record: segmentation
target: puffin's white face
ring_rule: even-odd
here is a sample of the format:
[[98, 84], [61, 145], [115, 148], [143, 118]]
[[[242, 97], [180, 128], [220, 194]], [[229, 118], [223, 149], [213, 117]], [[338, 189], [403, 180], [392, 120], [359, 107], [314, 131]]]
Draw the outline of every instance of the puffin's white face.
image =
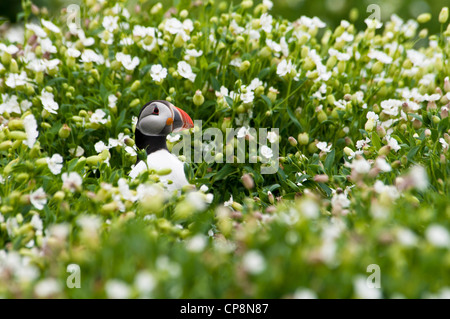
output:
[[172, 125], [175, 117], [174, 112], [170, 106], [158, 101], [155, 101], [144, 107], [140, 115], [136, 126], [144, 135], [153, 136], [168, 135], [172, 130]]
[[194, 124], [188, 114], [168, 101], [160, 100], [156, 100], [150, 102], [143, 107], [140, 113], [136, 127], [137, 130], [144, 135], [149, 136], [165, 136], [173, 132], [177, 132], [181, 130], [192, 128]]

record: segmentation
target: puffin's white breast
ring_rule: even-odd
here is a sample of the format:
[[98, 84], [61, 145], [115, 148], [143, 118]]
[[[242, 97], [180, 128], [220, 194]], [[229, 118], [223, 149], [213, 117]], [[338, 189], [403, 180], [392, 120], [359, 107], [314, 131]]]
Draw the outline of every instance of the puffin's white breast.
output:
[[[162, 176], [160, 176], [160, 180], [166, 185], [169, 191], [179, 189], [183, 186], [188, 184], [184, 171], [184, 165], [177, 157], [166, 150], [159, 150], [152, 153], [147, 156], [147, 165], [145, 165], [145, 162], [141, 161], [132, 169], [129, 175], [132, 179], [136, 178], [140, 173], [148, 168], [158, 170], [169, 168], [172, 170], [170, 174]], [[173, 182], [170, 185], [168, 182], [169, 180]]]

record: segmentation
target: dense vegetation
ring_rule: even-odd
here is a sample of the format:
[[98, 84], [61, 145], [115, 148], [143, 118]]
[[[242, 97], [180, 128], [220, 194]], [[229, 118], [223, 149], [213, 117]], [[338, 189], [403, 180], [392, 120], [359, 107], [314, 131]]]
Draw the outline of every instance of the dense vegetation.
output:
[[[80, 7], [80, 22], [64, 13], [55, 21], [26, 1], [24, 11], [24, 34], [10, 34], [0, 41], [0, 297], [219, 298], [259, 297], [264, 298], [407, 298], [450, 297], [450, 196], [449, 135], [450, 81], [448, 8], [443, 8], [438, 18], [423, 13], [415, 20], [404, 21], [394, 14], [386, 23], [367, 19], [363, 30], [344, 20], [333, 30], [319, 19], [302, 15], [294, 23], [271, 16], [271, 2], [266, 0], [260, 5], [248, 0], [234, 6], [198, 1], [173, 7], [138, 5], [130, 12], [124, 3], [88, 1]], [[138, 156], [146, 157], [133, 143], [133, 128], [140, 108], [151, 99], [166, 99], [187, 112], [195, 120], [202, 120], [202, 130], [236, 128], [238, 135], [217, 151], [207, 140], [192, 145], [192, 150], [213, 151], [214, 162], [192, 163], [185, 155], [186, 173], [195, 190], [184, 189], [181, 194], [169, 194], [158, 181], [161, 172], [149, 171], [132, 180], [127, 176]], [[228, 149], [236, 148], [237, 140], [249, 138], [249, 128], [279, 128], [278, 134], [268, 135], [268, 145], [279, 144], [279, 168], [275, 174], [261, 174], [263, 159], [272, 157], [267, 147], [260, 145], [259, 161], [252, 163], [247, 149], [245, 163], [219, 163]], [[70, 263], [80, 266], [81, 288], [69, 288], [65, 283], [74, 268], [67, 268]], [[372, 288], [367, 283], [369, 265], [379, 265], [381, 288]], [[432, 19], [439, 20], [442, 32], [431, 35], [420, 26]], [[170, 148], [190, 136], [171, 135], [167, 139]], [[417, 48], [419, 38], [427, 45]]]

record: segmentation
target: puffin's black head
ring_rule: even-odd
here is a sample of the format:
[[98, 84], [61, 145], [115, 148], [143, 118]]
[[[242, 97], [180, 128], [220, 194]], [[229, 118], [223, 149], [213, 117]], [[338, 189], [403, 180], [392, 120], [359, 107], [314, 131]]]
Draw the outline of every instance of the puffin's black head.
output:
[[140, 149], [144, 149], [152, 146], [152, 144], [159, 144], [163, 143], [164, 147], [159, 148], [165, 148], [165, 142], [166, 136], [172, 132], [176, 132], [185, 129], [193, 128], [193, 122], [187, 113], [167, 101], [161, 100], [154, 100], [156, 101], [151, 101], [144, 105], [139, 114], [135, 132], [135, 138], [136, 146]]

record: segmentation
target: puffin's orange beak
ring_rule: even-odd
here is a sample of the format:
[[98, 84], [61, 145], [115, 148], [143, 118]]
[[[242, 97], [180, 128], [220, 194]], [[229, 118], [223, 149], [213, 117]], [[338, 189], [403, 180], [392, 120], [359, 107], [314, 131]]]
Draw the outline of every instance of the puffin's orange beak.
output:
[[191, 118], [186, 112], [179, 108], [174, 106], [174, 109], [173, 109], [175, 117], [173, 124], [174, 124], [174, 128], [173, 131], [176, 132], [180, 131], [184, 129], [189, 129], [194, 127], [194, 124]]

